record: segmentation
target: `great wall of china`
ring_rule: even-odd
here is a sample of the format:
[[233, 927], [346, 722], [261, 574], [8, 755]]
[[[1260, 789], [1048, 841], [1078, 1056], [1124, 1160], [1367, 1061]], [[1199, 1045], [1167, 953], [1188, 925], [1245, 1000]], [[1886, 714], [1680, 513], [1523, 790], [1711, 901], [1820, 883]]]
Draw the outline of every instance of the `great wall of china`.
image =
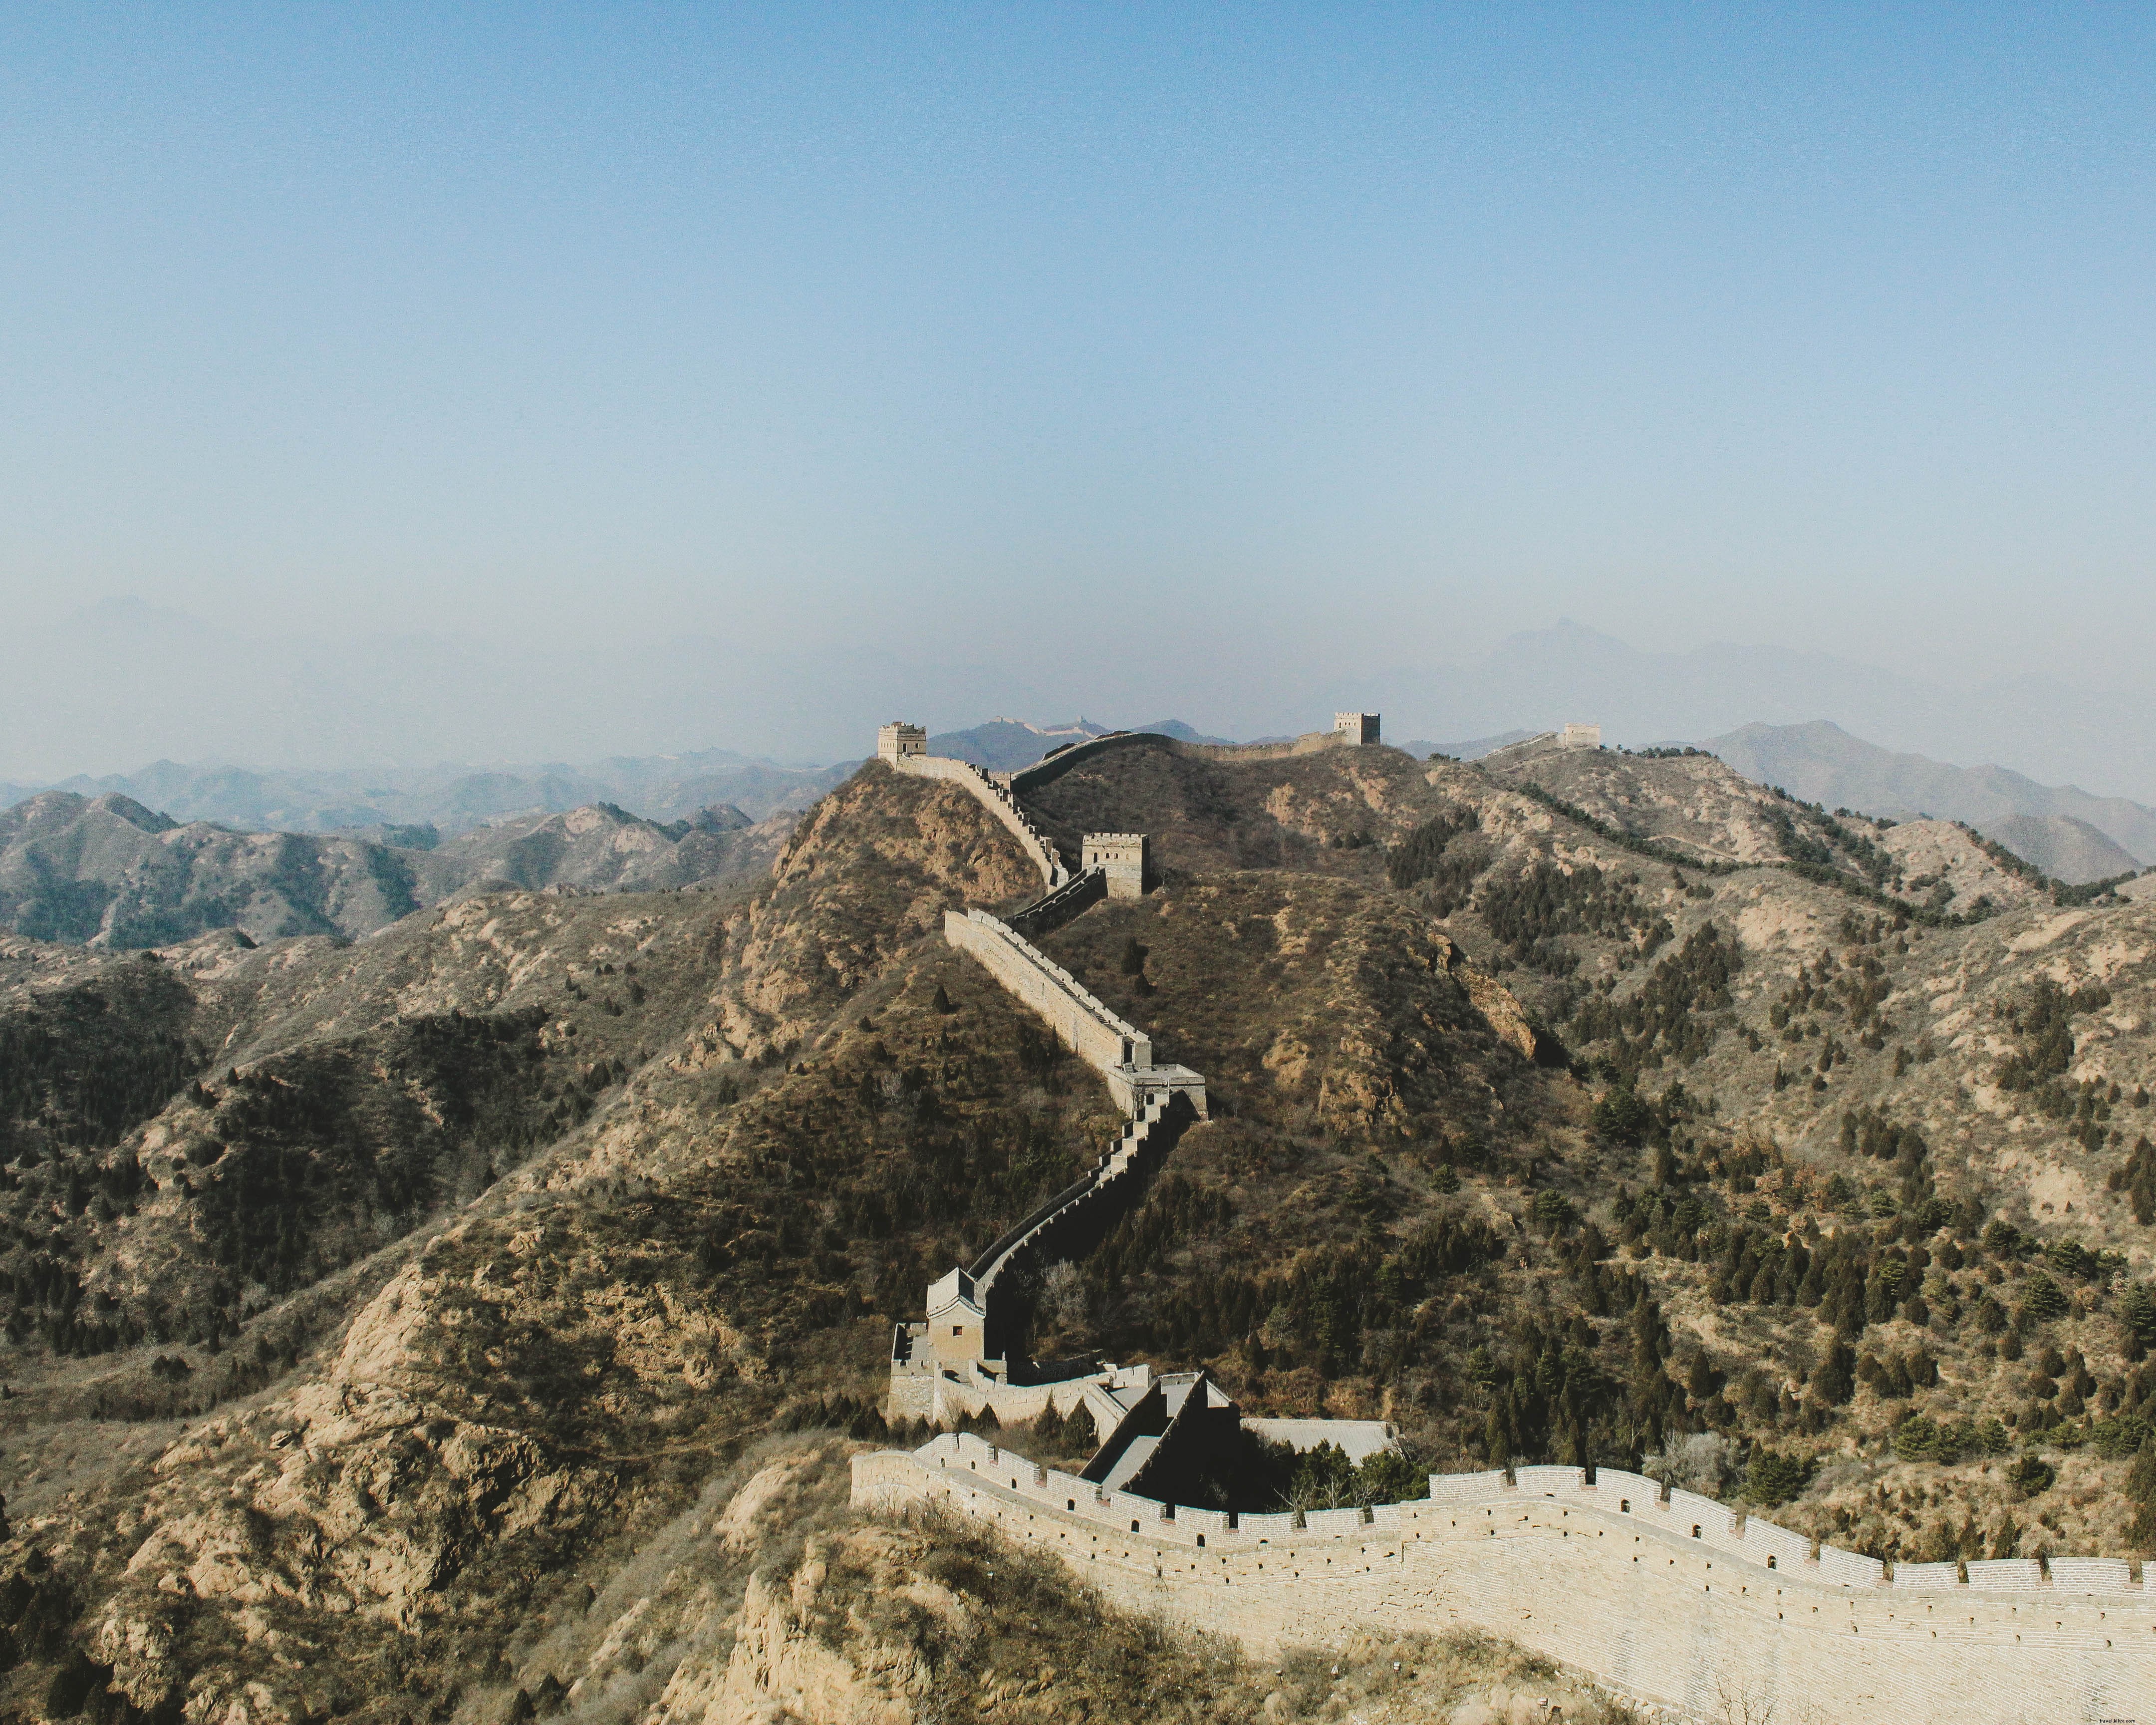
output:
[[[968, 1432], [941, 1433], [915, 1450], [858, 1455], [852, 1465], [854, 1502], [880, 1512], [940, 1505], [992, 1522], [1019, 1543], [1053, 1550], [1106, 1595], [1265, 1653], [1364, 1633], [1434, 1633], [1455, 1627], [1503, 1636], [1587, 1674], [1634, 1702], [1691, 1719], [1894, 1722], [1894, 1725], [2097, 1725], [2156, 1722], [2156, 1594], [2140, 1566], [2119, 1558], [2056, 1558], [1895, 1565], [1815, 1542], [1714, 1500], [1671, 1489], [1636, 1473], [1533, 1466], [1430, 1477], [1428, 1497], [1367, 1508], [1239, 1516], [1129, 1488], [1173, 1481], [1177, 1450], [1209, 1442], [1242, 1417], [1202, 1373], [1157, 1376], [1148, 1367], [1035, 1368], [1009, 1355], [999, 1286], [1015, 1272], [1081, 1254], [1132, 1199], [1182, 1129], [1205, 1112], [1204, 1078], [1187, 1069], [1152, 1065], [1152, 1045], [1011, 926], [975, 909], [947, 912], [945, 932], [1098, 1072], [1132, 1121], [1101, 1165], [930, 1289], [926, 1322], [900, 1325], [894, 1339], [889, 1411], [939, 1425], [990, 1408], [1004, 1425], [1083, 1403], [1105, 1441], [1078, 1475], [1043, 1467]], [[1048, 891], [1014, 920], [1033, 932], [1145, 887], [1143, 844], [1122, 834], [1074, 874], [1019, 803], [1017, 793], [1081, 759], [1129, 744], [1119, 733], [1085, 742], [1004, 779], [925, 753], [925, 732], [909, 725], [884, 727], [882, 757], [899, 771], [963, 786], [1017, 837], [1040, 868]], [[1249, 1422], [1301, 1449], [1336, 1440], [1352, 1455], [1391, 1438], [1372, 1421]], [[1250, 752], [1306, 752], [1376, 742], [1376, 715], [1339, 715], [1334, 730]]]

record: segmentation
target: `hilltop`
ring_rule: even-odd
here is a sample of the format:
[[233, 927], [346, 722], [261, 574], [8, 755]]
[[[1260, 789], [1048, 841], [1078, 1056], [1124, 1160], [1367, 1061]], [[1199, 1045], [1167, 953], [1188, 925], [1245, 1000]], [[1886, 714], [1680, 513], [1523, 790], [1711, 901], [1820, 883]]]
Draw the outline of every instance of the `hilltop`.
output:
[[[939, 933], [946, 908], [1023, 905], [1040, 876], [1010, 833], [960, 788], [869, 763], [792, 824], [762, 867], [702, 891], [480, 891], [408, 912], [370, 940], [208, 932], [141, 954], [14, 937], [0, 942], [0, 1284], [13, 1297], [0, 1409], [0, 1592], [22, 1599], [2, 1704], [33, 1712], [109, 1684], [145, 1713], [489, 1720], [590, 1702], [701, 1719], [718, 1693], [834, 1721], [887, 1686], [901, 1645], [980, 1706], [1005, 1621], [973, 1574], [1015, 1561], [993, 1542], [948, 1547], [837, 1517], [824, 1429], [876, 1438], [892, 1323], [919, 1316], [924, 1289], [1099, 1158], [1120, 1119], [1101, 1083]], [[1042, 943], [1173, 1059], [1204, 1069], [1214, 1101], [1102, 1249], [1035, 1293], [1030, 1345], [1209, 1369], [1251, 1411], [1383, 1416], [1430, 1466], [1663, 1455], [1686, 1481], [1879, 1556], [2121, 1550], [2134, 1518], [2126, 1474], [2152, 1405], [2143, 1289], [2155, 1270], [2156, 901], [2108, 896], [2066, 906], [1949, 823], [1881, 829], [1795, 804], [1702, 757], [1515, 750], [1469, 765], [1372, 746], [1265, 759], [1141, 735], [1088, 752], [1024, 793], [1050, 838], [1142, 829], [1153, 838], [1158, 890], [1095, 906]], [[1026, 1674], [1045, 1692], [1123, 1718], [1150, 1674], [1188, 1698], [1211, 1656], [1105, 1618], [1090, 1635], [1132, 1681]], [[624, 816], [501, 836], [488, 866], [561, 869], [577, 850], [657, 856]], [[1034, 1621], [1090, 1610], [1042, 1576]], [[887, 1635], [867, 1599], [927, 1602]], [[146, 845], [185, 829], [105, 809]], [[1255, 1708], [1260, 1695], [1223, 1688], [1188, 1710]], [[752, 830], [722, 816], [692, 839], [740, 845]]]

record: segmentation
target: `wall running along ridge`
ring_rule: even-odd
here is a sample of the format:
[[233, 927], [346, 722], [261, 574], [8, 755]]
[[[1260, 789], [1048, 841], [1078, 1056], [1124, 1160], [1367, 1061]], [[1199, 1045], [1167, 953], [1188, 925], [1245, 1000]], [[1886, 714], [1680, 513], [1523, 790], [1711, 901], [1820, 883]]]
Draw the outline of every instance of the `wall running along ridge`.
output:
[[1508, 1637], [1633, 1697], [1707, 1717], [1744, 1697], [1757, 1717], [1920, 1725], [2063, 1725], [2148, 1718], [2156, 1691], [2156, 1599], [2122, 1561], [2054, 1558], [2047, 1583], [2035, 1563], [1971, 1563], [1968, 1584], [1943, 1579], [1950, 1565], [1905, 1565], [1889, 1584], [1876, 1561], [1808, 1540], [1719, 1504], [1625, 1472], [1554, 1467], [1431, 1477], [1430, 1498], [1369, 1509], [1236, 1517], [1114, 1491], [1028, 1461], [969, 1434], [947, 1434], [911, 1452], [866, 1453], [853, 1459], [853, 1502], [872, 1511], [937, 1502], [991, 1522], [1014, 1541], [1058, 1553], [1084, 1580], [1127, 1606], [1240, 1640], [1261, 1653], [1380, 1630], [1426, 1634], [1457, 1627]]
[[1019, 937], [1011, 927], [983, 911], [947, 911], [944, 935], [949, 945], [975, 957], [1004, 989], [1049, 1023], [1060, 1040], [1105, 1076], [1116, 1068], [1152, 1065], [1151, 1037], [1118, 1017], [1066, 971]]
[[[1370, 1632], [1428, 1633], [1456, 1626], [1504, 1636], [1587, 1673], [1618, 1692], [1690, 1714], [1937, 1725], [2075, 1725], [2156, 1715], [2156, 1590], [2127, 1562], [2090, 1558], [1885, 1566], [1625, 1471], [1546, 1467], [1429, 1478], [1429, 1498], [1363, 1509], [1243, 1517], [1159, 1502], [1030, 1463], [969, 1434], [947, 1434], [911, 1453], [884, 1451], [853, 1458], [853, 1502], [872, 1511], [938, 1502], [992, 1522], [1009, 1538], [1058, 1553], [1082, 1579], [1127, 1606], [1240, 1640], [1260, 1652]], [[974, 910], [947, 913], [945, 932], [1106, 1077], [1137, 1120], [1103, 1167], [1029, 1216], [975, 1261], [974, 1291], [984, 1312], [1004, 1272], [1057, 1248], [1155, 1153], [1171, 1097], [1132, 1088], [1151, 1062], [1151, 1043], [1007, 925]], [[906, 1358], [906, 1337], [927, 1326], [901, 1324], [892, 1373], [892, 1414], [940, 1419], [983, 1405], [1021, 1420], [1082, 1398], [1103, 1422], [1147, 1388], [1110, 1370], [1082, 1381], [1016, 1385], [977, 1360], [956, 1371]], [[1106, 888], [1071, 875], [1008, 791], [964, 763], [913, 757], [896, 768], [965, 783], [1035, 855], [1050, 891], [1016, 920], [1038, 932], [1078, 915]], [[1224, 747], [1167, 742], [1175, 752], [1244, 759], [1281, 757], [1347, 745], [1337, 733], [1312, 733], [1286, 744]], [[1047, 781], [1083, 758], [1156, 738], [1118, 733], [1063, 751], [1011, 778], [1013, 788]]]
[[1045, 885], [1052, 891], [1065, 884], [1071, 874], [1060, 854], [1024, 811], [1011, 792], [973, 763], [928, 755], [907, 755], [889, 762], [895, 772], [959, 784], [977, 798], [989, 812], [1009, 830], [1042, 873]]
[[1204, 1079], [1194, 1070], [1178, 1065], [1155, 1065], [1150, 1035], [1119, 1018], [1072, 976], [999, 920], [979, 909], [946, 911], [946, 942], [977, 959], [1004, 989], [1047, 1021], [1060, 1040], [1098, 1070], [1124, 1112], [1135, 1115], [1155, 1096], [1173, 1095], [1185, 1097], [1200, 1119], [1209, 1115]]
[[1081, 762], [1128, 747], [1147, 747], [1199, 758], [1234, 761], [1280, 759], [1357, 745], [1357, 739], [1340, 732], [1307, 732], [1287, 742], [1245, 744], [1209, 744], [1190, 742], [1152, 732], [1112, 732], [1055, 751], [1034, 765], [1010, 773], [1008, 782], [1013, 793], [1021, 793], [1049, 783]]

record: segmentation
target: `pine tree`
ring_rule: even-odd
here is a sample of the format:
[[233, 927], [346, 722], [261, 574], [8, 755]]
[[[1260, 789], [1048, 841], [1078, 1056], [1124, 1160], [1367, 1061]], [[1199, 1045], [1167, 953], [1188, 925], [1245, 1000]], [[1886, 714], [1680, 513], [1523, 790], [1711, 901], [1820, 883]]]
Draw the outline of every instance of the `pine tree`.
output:
[[1098, 1447], [1100, 1441], [1094, 1417], [1086, 1404], [1081, 1399], [1063, 1421], [1063, 1431], [1066, 1453], [1090, 1455]]
[[1034, 1435], [1037, 1445], [1050, 1453], [1065, 1454], [1067, 1434], [1065, 1417], [1056, 1409], [1052, 1396], [1034, 1425]]

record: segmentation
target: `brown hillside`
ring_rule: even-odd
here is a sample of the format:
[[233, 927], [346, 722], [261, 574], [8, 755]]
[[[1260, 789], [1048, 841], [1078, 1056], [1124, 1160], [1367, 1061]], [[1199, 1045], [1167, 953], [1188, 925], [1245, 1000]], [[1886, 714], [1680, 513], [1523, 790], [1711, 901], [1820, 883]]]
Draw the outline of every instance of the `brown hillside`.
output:
[[[1102, 1086], [938, 934], [947, 906], [1023, 902], [1039, 876], [965, 793], [870, 765], [808, 813], [767, 877], [711, 892], [496, 895], [413, 916], [361, 944], [207, 936], [149, 960], [13, 942], [0, 952], [0, 1113], [9, 1327], [0, 1413], [0, 1597], [16, 1603], [0, 1705], [38, 1717], [89, 1699], [100, 1717], [490, 1721], [566, 1707], [761, 1706], [815, 1660], [834, 1696], [881, 1697], [901, 1656], [945, 1673], [954, 1716], [1040, 1695], [1118, 1717], [1106, 1670], [1161, 1674], [1161, 1707], [1227, 1717], [1265, 1698], [1228, 1676], [1201, 1690], [1188, 1650], [1107, 1620], [1026, 1679], [998, 1659], [1015, 1621], [925, 1541], [837, 1517], [828, 1466], [764, 1445], [804, 1423], [873, 1431], [890, 1332], [925, 1288], [1100, 1153], [1116, 1122]], [[1256, 1411], [1387, 1412], [1432, 1464], [1661, 1455], [1667, 1471], [1885, 1556], [2148, 1549], [2125, 1477], [2153, 1390], [2141, 1326], [2156, 1217], [2148, 1108], [2156, 904], [2020, 905], [1965, 925], [1928, 926], [1870, 896], [1852, 850], [1822, 879], [1769, 865], [1711, 875], [1583, 826], [1497, 773], [1372, 747], [1252, 762], [1145, 742], [1075, 764], [1035, 799], [1061, 843], [1099, 829], [1151, 831], [1168, 878], [1154, 896], [1097, 906], [1046, 944], [1209, 1082], [1215, 1103], [1101, 1249], [1034, 1292], [1034, 1343], [1213, 1368]], [[1597, 762], [1609, 809], [1653, 806], [1668, 762]], [[1092, 1609], [1040, 1579], [1034, 1614]], [[949, 1562], [1014, 1560], [973, 1535]], [[904, 1595], [923, 1611], [886, 1622], [868, 1602]]]

